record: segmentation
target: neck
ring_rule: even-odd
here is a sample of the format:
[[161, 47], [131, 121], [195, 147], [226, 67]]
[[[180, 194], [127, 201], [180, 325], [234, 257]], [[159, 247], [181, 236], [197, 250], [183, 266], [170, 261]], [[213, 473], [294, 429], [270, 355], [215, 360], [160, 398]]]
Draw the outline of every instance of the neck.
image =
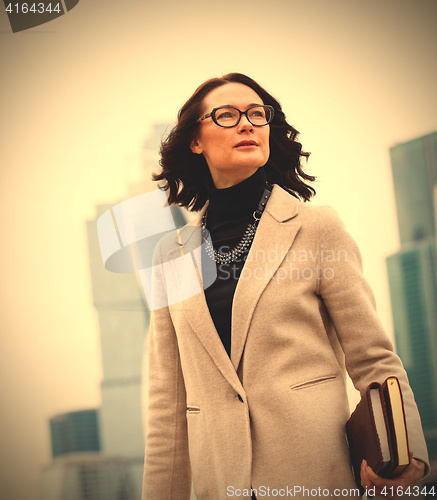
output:
[[267, 176], [264, 168], [260, 167], [255, 173], [241, 182], [225, 188], [218, 188], [214, 185], [212, 177], [209, 175], [205, 181], [205, 187], [208, 192], [209, 206], [207, 210], [226, 219], [230, 218], [233, 219], [237, 217], [251, 217], [257, 206], [264, 189]]
[[216, 189], [224, 189], [230, 187], [240, 183], [251, 176], [258, 170], [258, 166], [248, 171], [243, 172], [231, 173], [234, 175], [229, 175], [223, 174], [219, 172], [214, 171], [211, 175], [214, 185]]

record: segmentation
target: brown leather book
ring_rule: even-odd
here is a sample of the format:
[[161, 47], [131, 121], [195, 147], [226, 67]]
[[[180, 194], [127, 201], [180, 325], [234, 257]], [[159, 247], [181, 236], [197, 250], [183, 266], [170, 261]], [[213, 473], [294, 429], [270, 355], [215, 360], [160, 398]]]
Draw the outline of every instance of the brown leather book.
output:
[[405, 421], [405, 415], [401, 389], [397, 377], [390, 377], [381, 385], [375, 382], [369, 385], [364, 395], [346, 424], [346, 429], [354, 472], [357, 484], [361, 489], [360, 469], [362, 460], [365, 459], [374, 472], [382, 477], [389, 478], [397, 477], [409, 465], [409, 456], [408, 439]]

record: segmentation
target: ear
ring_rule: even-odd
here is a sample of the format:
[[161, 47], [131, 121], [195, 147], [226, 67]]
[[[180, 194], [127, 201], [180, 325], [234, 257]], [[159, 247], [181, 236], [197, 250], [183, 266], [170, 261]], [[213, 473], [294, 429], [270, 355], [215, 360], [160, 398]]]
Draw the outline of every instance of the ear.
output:
[[190, 147], [191, 151], [196, 154], [202, 154], [203, 150], [198, 140], [199, 139], [195, 139], [191, 142]]

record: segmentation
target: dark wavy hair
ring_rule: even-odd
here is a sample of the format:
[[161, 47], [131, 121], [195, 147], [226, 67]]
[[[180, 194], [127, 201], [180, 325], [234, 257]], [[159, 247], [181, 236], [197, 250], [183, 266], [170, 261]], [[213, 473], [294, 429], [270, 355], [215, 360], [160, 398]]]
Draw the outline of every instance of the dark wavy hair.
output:
[[214, 89], [229, 83], [241, 83], [251, 88], [257, 93], [264, 103], [274, 107], [274, 117], [270, 125], [270, 156], [264, 167], [267, 175], [267, 180], [272, 184], [277, 184], [304, 201], [308, 201], [315, 193], [314, 189], [304, 181], [314, 181], [315, 177], [309, 175], [304, 172], [301, 165], [301, 157], [309, 158], [310, 153], [302, 152], [302, 146], [296, 139], [299, 132], [288, 124], [279, 102], [251, 78], [239, 73], [231, 73], [218, 78], [211, 78], [198, 87], [194, 93], [179, 111], [177, 124], [161, 144], [160, 152], [161, 158], [159, 163], [162, 168], [161, 174], [152, 174], [152, 180], [157, 181], [166, 181], [160, 188], [165, 190], [169, 190], [168, 203], [186, 207], [193, 211], [199, 211], [208, 199], [204, 181], [209, 172], [208, 166], [204, 156], [193, 153], [190, 147], [192, 142], [198, 135], [201, 124], [197, 121], [203, 111], [203, 101], [206, 95]]

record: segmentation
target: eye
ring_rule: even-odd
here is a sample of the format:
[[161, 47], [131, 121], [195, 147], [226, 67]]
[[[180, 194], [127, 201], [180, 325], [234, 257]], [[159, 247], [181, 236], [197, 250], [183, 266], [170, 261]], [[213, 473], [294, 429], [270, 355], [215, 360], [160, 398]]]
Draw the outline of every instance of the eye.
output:
[[217, 115], [217, 119], [233, 118], [233, 114], [229, 111], [225, 111], [218, 114]]
[[251, 112], [249, 113], [250, 117], [265, 117], [265, 112], [263, 108], [255, 108], [249, 111]]
[[239, 113], [236, 109], [228, 107], [223, 107], [225, 108], [220, 108], [216, 110], [216, 119], [219, 124], [224, 124], [225, 126], [229, 126], [237, 122], [239, 117]]

